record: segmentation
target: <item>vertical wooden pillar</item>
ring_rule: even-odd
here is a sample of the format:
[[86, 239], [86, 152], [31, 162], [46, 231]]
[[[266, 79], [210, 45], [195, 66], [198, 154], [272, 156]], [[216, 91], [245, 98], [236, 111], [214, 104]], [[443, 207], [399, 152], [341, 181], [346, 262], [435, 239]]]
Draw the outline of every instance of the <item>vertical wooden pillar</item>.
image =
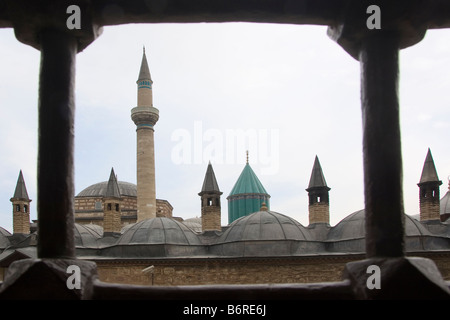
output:
[[75, 258], [74, 233], [74, 210], [73, 206], [74, 192], [74, 119], [75, 107], [74, 96], [75, 74], [75, 62], [77, 51], [77, 39], [63, 32], [51, 29], [47, 29], [40, 33], [41, 55], [39, 85], [39, 94], [38, 171], [37, 175], [38, 187], [37, 213], [38, 217], [38, 258]]
[[362, 42], [359, 58], [361, 69], [361, 101], [363, 124], [363, 149], [366, 225], [366, 251], [367, 257], [399, 257], [404, 255], [404, 214], [402, 184], [402, 164], [398, 89], [399, 68], [398, 61], [399, 50], [398, 43], [398, 38], [395, 33], [385, 32], [378, 32], [373, 36], [367, 36]]

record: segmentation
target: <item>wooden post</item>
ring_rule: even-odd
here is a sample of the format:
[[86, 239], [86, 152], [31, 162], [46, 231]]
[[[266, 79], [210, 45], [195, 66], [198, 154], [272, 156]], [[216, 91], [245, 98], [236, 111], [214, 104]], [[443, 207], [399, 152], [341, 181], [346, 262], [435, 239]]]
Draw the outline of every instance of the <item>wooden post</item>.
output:
[[402, 184], [402, 165], [398, 89], [398, 78], [399, 74], [398, 57], [399, 52], [398, 43], [398, 38], [395, 33], [383, 32], [378, 32], [373, 36], [365, 37], [362, 42], [359, 58], [361, 69], [361, 100], [363, 127], [363, 149], [366, 225], [366, 251], [367, 257], [399, 257], [404, 255], [404, 216]]
[[38, 171], [37, 175], [38, 187], [37, 213], [38, 217], [38, 258], [75, 258], [74, 233], [74, 120], [75, 107], [74, 96], [75, 74], [75, 62], [77, 51], [77, 42], [76, 38], [65, 33], [54, 29], [48, 29], [41, 32], [40, 36], [41, 46], [41, 59], [39, 83], [39, 96]]

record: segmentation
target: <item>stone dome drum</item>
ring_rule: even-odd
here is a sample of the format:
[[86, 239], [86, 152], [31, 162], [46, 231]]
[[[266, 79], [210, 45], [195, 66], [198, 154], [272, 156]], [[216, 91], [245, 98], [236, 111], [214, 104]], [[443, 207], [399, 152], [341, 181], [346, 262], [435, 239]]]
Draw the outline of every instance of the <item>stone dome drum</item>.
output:
[[[78, 192], [77, 197], [105, 197], [107, 188], [108, 181], [104, 181], [92, 185], [84, 189], [79, 193]], [[132, 183], [122, 181], [118, 181], [118, 184], [121, 196], [126, 196], [137, 197], [137, 186]]]

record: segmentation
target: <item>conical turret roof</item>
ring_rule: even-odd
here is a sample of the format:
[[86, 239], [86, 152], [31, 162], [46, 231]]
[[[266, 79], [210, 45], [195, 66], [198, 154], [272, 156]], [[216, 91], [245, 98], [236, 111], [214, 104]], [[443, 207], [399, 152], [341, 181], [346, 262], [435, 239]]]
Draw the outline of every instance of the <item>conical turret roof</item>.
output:
[[309, 183], [308, 188], [307, 190], [313, 188], [324, 188], [322, 187], [328, 188], [325, 179], [319, 160], [317, 155], [316, 155], [311, 175]]
[[222, 194], [222, 193], [219, 188], [215, 175], [212, 165], [209, 162], [207, 169], [204, 180], [201, 192], [198, 194], [201, 195], [205, 193], [218, 193]]
[[433, 158], [429, 147], [428, 151], [424, 164], [419, 184], [421, 184], [429, 182], [441, 182], [438, 177]]
[[247, 162], [243, 170], [233, 188], [229, 196], [240, 194], [263, 194], [268, 195], [268, 194], [264, 187], [252, 169], [248, 162]]
[[117, 178], [114, 172], [114, 170], [112, 167], [109, 180], [107, 186], [105, 197], [112, 198], [120, 198], [120, 190], [118, 185]]
[[22, 172], [22, 170], [20, 170], [19, 176], [17, 182], [13, 198], [18, 199], [30, 200], [28, 195]]
[[140, 69], [139, 76], [137, 82], [141, 81], [142, 80], [148, 80], [152, 81], [146, 56], [145, 51], [145, 46], [143, 50], [143, 55]]

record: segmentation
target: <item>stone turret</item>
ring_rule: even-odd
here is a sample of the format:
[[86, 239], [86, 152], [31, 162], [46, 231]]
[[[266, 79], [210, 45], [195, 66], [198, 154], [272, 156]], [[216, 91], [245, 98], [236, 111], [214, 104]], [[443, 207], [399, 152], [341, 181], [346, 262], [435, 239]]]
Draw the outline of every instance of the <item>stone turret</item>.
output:
[[13, 233], [26, 234], [30, 234], [30, 204], [31, 200], [28, 195], [27, 190], [21, 169], [19, 175], [17, 182], [15, 190], [14, 195], [10, 200], [13, 205]]
[[109, 235], [120, 234], [121, 228], [121, 210], [122, 200], [118, 183], [117, 178], [114, 172], [114, 170], [112, 167], [107, 187], [105, 196], [103, 199], [104, 214], [103, 227], [104, 235]]
[[419, 188], [420, 210], [420, 221], [435, 220], [440, 220], [440, 195], [439, 188], [442, 183], [439, 179], [437, 173], [432, 155], [429, 148], [424, 164], [420, 181], [418, 184]]
[[330, 188], [327, 186], [320, 163], [318, 157], [316, 156], [313, 167], [310, 179], [308, 188], [305, 190], [308, 192], [309, 202], [309, 224], [322, 223], [329, 224], [329, 192]]
[[202, 227], [202, 231], [221, 231], [221, 201], [220, 197], [222, 193], [219, 188], [211, 163], [209, 163], [205, 176], [201, 192], [198, 194], [201, 198]]

